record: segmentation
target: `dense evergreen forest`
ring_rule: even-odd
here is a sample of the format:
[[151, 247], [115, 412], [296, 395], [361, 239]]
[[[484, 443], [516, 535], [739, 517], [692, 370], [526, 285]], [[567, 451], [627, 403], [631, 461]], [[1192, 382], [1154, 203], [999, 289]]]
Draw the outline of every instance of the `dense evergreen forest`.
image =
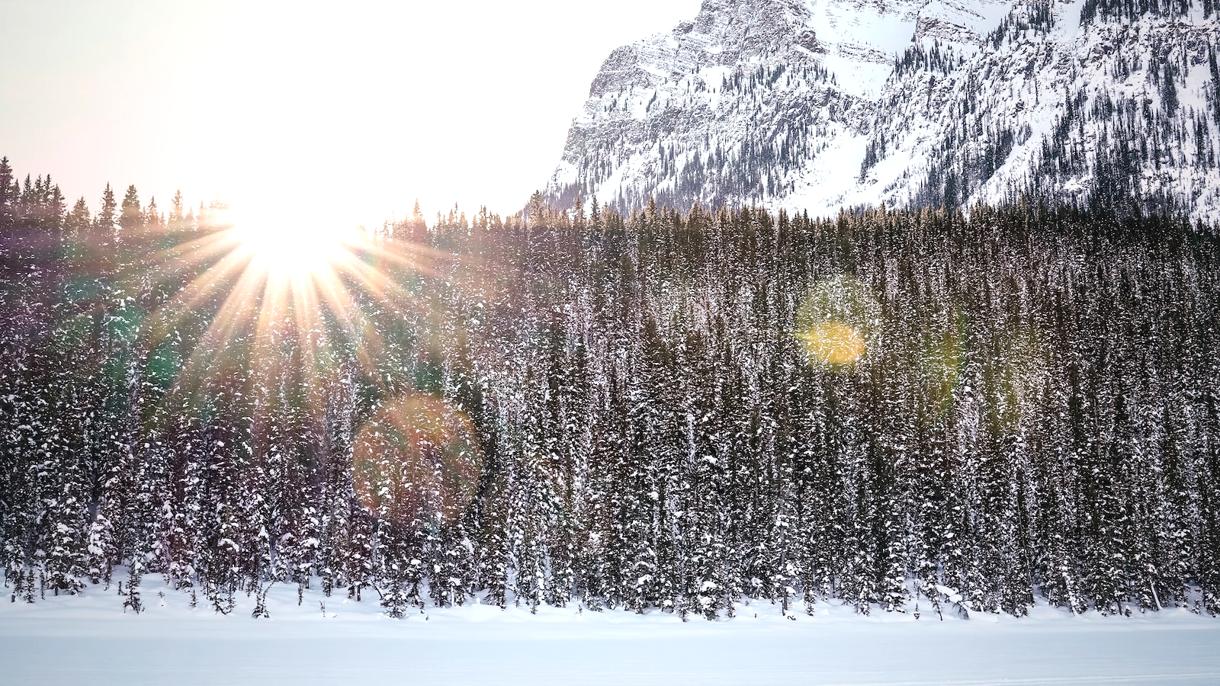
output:
[[388, 224], [351, 251], [360, 268], [337, 276], [343, 288], [294, 293], [287, 305], [269, 303], [270, 292], [223, 281], [192, 289], [223, 256], [188, 249], [227, 228], [217, 207], [188, 211], [179, 197], [165, 213], [131, 187], [120, 201], [108, 187], [95, 212], [82, 200], [69, 209], [49, 176], [18, 182], [6, 160], [0, 167], [0, 554], [9, 601], [109, 590], [127, 611], [141, 611], [141, 578], [157, 574], [201, 606], [232, 613], [237, 596], [263, 597], [275, 582], [379, 604], [394, 618], [449, 604], [562, 605], [724, 619], [746, 597], [776, 603], [792, 616], [838, 602], [862, 612], [1025, 614], [1035, 603], [1124, 615], [1174, 606], [1220, 613], [1220, 239], [1214, 229], [1170, 219], [1023, 203], [996, 209], [850, 212], [828, 219], [748, 209], [678, 213], [650, 207], [627, 218], [595, 206], [549, 212], [538, 198], [522, 216], [450, 215]]

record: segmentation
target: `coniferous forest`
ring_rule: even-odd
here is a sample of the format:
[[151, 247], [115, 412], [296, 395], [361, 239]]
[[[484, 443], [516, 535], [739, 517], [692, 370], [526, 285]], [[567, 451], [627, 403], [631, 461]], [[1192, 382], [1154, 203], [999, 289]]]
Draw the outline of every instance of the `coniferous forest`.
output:
[[627, 218], [585, 203], [563, 212], [546, 209], [539, 195], [521, 215], [416, 215], [369, 232], [329, 278], [302, 277], [280, 290], [208, 241], [228, 231], [223, 207], [158, 206], [133, 188], [69, 207], [49, 176], [19, 181], [7, 161], [0, 165], [0, 564], [12, 603], [108, 588], [118, 610], [141, 611], [140, 581], [155, 574], [203, 607], [232, 613], [237, 597], [263, 598], [274, 583], [375, 603], [397, 618], [437, 604], [564, 605], [726, 619], [742, 597], [774, 602], [792, 616], [838, 602], [864, 613], [1023, 614], [1039, 602], [1078, 612], [1130, 614], [1177, 606], [1220, 613], [1220, 240], [1215, 229], [1174, 219], [1027, 203], [971, 210], [856, 211], [829, 220], [753, 209], [669, 211], [651, 206]]

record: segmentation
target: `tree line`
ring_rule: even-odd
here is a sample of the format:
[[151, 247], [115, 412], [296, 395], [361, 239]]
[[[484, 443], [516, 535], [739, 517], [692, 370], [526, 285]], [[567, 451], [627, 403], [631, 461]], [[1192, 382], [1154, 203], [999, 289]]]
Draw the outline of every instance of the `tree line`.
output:
[[861, 612], [1025, 614], [1038, 602], [1077, 612], [1127, 614], [1173, 607], [1220, 612], [1220, 254], [1216, 230], [1168, 217], [1018, 202], [999, 208], [854, 211], [826, 219], [754, 209], [673, 211], [650, 205], [628, 217], [578, 201], [569, 211], [550, 210], [538, 195], [520, 216], [450, 213], [386, 224], [357, 257], [394, 287], [387, 298], [340, 276], [354, 295], [345, 312], [318, 306], [309, 318], [252, 297], [252, 316], [213, 336], [227, 296], [222, 287], [184, 304], [178, 295], [205, 270], [178, 250], [225, 228], [176, 206], [164, 217], [132, 188], [119, 204], [108, 189], [96, 214], [82, 201], [68, 211], [49, 177], [19, 185], [5, 160], [0, 169], [0, 562], [13, 603], [121, 584], [126, 608], [141, 610], [140, 580], [158, 574], [196, 603], [228, 614], [246, 594], [264, 616], [267, 588], [279, 583], [379, 604], [392, 617], [472, 602], [537, 609], [542, 604], [730, 618], [744, 597], [777, 604], [790, 617], [840, 603]]

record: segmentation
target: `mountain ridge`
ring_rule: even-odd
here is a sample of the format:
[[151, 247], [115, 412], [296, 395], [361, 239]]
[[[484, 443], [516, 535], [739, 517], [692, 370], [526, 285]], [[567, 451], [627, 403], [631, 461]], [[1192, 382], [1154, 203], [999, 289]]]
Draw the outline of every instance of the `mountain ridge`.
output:
[[753, 204], [826, 213], [859, 205], [919, 206], [991, 204], [1028, 191], [1055, 201], [1127, 203], [1139, 211], [1175, 210], [1206, 221], [1220, 220], [1220, 92], [1215, 64], [1220, 31], [1211, 2], [1137, 6], [1120, 0], [1079, 0], [1072, 2], [750, 0], [742, 3], [706, 0], [694, 20], [612, 51], [591, 85], [589, 98], [571, 126], [561, 160], [543, 192], [552, 204], [569, 207], [579, 195], [628, 211], [653, 200], [668, 206]]

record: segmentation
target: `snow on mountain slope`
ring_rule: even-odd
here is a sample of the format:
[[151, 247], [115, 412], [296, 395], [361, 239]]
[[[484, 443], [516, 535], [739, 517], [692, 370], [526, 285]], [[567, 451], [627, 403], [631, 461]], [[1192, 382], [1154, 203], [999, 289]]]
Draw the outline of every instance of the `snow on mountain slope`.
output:
[[1220, 220], [1220, 91], [1216, 63], [1220, 26], [1211, 4], [1136, 5], [1124, 0], [755, 0], [706, 0], [694, 21], [613, 51], [593, 82], [585, 109], [573, 122], [561, 161], [546, 191], [559, 206], [589, 195], [626, 210], [652, 199], [668, 205], [755, 203], [825, 213], [845, 206], [997, 202], [1025, 190], [1068, 201], [1132, 202], [1142, 210], [1171, 207], [1205, 220]]

